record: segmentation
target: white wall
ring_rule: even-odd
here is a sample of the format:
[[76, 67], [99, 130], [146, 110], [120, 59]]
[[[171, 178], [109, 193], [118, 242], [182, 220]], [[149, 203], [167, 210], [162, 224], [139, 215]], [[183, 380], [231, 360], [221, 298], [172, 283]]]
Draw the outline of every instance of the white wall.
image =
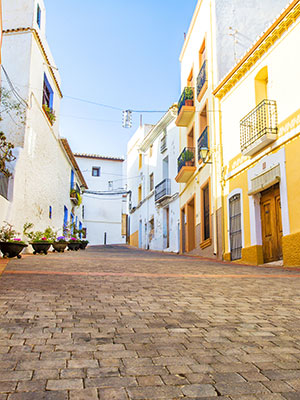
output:
[[[106, 232], [106, 244], [115, 244], [126, 243], [126, 236], [122, 236], [122, 213], [126, 213], [127, 207], [127, 199], [121, 194], [112, 194], [124, 189], [125, 175], [126, 171], [124, 171], [123, 161], [84, 157], [75, 157], [89, 188], [89, 190], [83, 195], [84, 217], [84, 225], [87, 229], [87, 238], [91, 245], [97, 245], [104, 244], [104, 235]], [[100, 195], [88, 193], [90, 191], [97, 191], [108, 192], [109, 188], [108, 183], [111, 180], [113, 184], [113, 190], [107, 195]], [[92, 177], [92, 167], [100, 167], [100, 177]]]
[[[72, 166], [59, 141], [59, 121], [60, 95], [48, 68], [45, 64], [46, 60], [39, 45], [30, 31], [25, 33], [5, 34], [3, 38], [3, 64], [15, 88], [28, 104], [26, 111], [26, 122], [23, 126], [16, 120], [17, 124], [6, 118], [2, 121], [1, 126], [7, 137], [15, 146], [14, 152], [17, 158], [11, 166], [12, 175], [9, 185], [9, 203], [1, 216], [1, 222], [6, 221], [12, 223], [17, 231], [21, 232], [25, 222], [32, 222], [37, 230], [44, 230], [48, 225], [62, 233], [64, 214], [64, 206], [68, 207], [69, 215], [72, 209], [75, 216], [81, 219], [81, 212], [80, 207], [74, 207], [70, 200], [70, 179]], [[4, 28], [35, 27], [35, 20], [36, 0], [31, 0], [5, 0], [3, 4]], [[56, 122], [51, 126], [42, 108], [42, 99], [44, 75], [45, 72], [54, 93], [53, 107], [57, 117]], [[44, 47], [50, 61], [54, 64], [45, 39], [44, 31], [41, 32]], [[44, 6], [39, 0], [42, 12], [42, 30], [45, 29]], [[49, 206], [52, 206], [52, 219], [49, 218]], [[2, 75], [2, 83], [7, 86], [6, 78]], [[59, 82], [59, 76], [56, 70], [56, 76]], [[75, 176], [75, 180], [81, 185]]]

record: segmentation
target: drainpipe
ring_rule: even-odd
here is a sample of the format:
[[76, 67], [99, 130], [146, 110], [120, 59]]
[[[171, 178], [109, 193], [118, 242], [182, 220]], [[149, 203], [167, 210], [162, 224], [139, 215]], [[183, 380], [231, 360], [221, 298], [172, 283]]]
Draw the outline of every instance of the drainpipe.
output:
[[[216, 141], [216, 121], [215, 114], [216, 110], [215, 105], [215, 98], [216, 97], [212, 96], [213, 116], [213, 124], [214, 146], [214, 150], [212, 153], [213, 158], [212, 163], [213, 161], [212, 168], [212, 175], [214, 183], [213, 186], [214, 186], [213, 213], [213, 227], [214, 233], [213, 242], [214, 254], [216, 255], [218, 254], [217, 225], [217, 167], [217, 159], [216, 148], [217, 150]], [[212, 4], [210, 1], [210, 15], [211, 37], [211, 78], [212, 86], [214, 86], [214, 72], [213, 43], [214, 38], [213, 35], [213, 31], [212, 27], [213, 23], [212, 12]]]

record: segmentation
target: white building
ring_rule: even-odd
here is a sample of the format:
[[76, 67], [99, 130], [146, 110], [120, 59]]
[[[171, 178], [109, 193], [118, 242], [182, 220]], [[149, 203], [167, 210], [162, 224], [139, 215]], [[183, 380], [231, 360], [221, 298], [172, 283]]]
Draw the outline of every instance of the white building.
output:
[[86, 229], [86, 237], [89, 241], [91, 245], [114, 244], [125, 244], [127, 232], [126, 230], [127, 220], [127, 198], [124, 175], [124, 159], [97, 155], [83, 154], [74, 154], [85, 179], [90, 189], [84, 193], [83, 200], [82, 218]]
[[179, 252], [179, 199], [178, 195], [179, 187], [175, 180], [177, 173], [177, 157], [179, 149], [179, 130], [175, 125], [177, 106], [172, 106], [156, 125], [145, 125], [139, 128], [128, 143], [127, 170], [128, 188], [132, 193], [130, 216], [130, 244], [139, 248]]
[[[7, 117], [1, 123], [1, 130], [5, 133], [8, 140], [14, 144], [14, 153], [17, 159], [9, 166], [12, 176], [8, 179], [1, 175], [0, 216], [0, 224], [6, 221], [12, 224], [21, 233], [25, 222], [33, 222], [35, 230], [44, 230], [48, 225], [62, 233], [65, 225], [70, 222], [77, 223], [77, 227], [82, 227], [81, 210], [78, 202], [80, 187], [88, 188], [77, 165], [67, 141], [59, 137], [59, 112], [62, 95], [60, 87], [60, 78], [45, 37], [46, 15], [43, 0], [3, 0], [3, 33], [2, 64], [7, 74], [2, 74], [2, 85], [11, 89], [10, 84], [22, 99], [25, 111], [25, 124], [20, 123]], [[56, 121], [52, 118], [55, 113]], [[75, 195], [71, 190], [75, 189]]]

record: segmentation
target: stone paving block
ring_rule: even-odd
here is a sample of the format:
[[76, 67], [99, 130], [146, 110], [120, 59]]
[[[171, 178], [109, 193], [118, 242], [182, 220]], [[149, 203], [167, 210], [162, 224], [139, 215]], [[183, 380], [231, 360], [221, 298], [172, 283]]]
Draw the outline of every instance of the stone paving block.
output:
[[68, 400], [68, 392], [64, 391], [58, 391], [48, 392], [42, 391], [44, 392], [22, 392], [10, 394], [8, 397], [8, 400]]
[[10, 382], [1, 381], [0, 384], [0, 393], [7, 393], [12, 392], [16, 389], [17, 383], [16, 381], [8, 381]]
[[292, 392], [290, 393], [282, 393], [283, 398], [287, 400], [299, 400], [300, 398], [300, 392]]
[[159, 386], [164, 384], [160, 376], [141, 376], [141, 377], [137, 377], [137, 381], [139, 386]]
[[52, 379], [58, 379], [59, 377], [59, 370], [57, 369], [50, 370], [44, 369], [40, 369], [42, 370], [35, 370], [33, 374], [33, 380], [38, 379], [47, 379], [45, 380]]
[[285, 382], [283, 381], [277, 380], [275, 381], [264, 381], [263, 384], [273, 393], [292, 392], [296, 389], [292, 385]]
[[181, 389], [183, 394], [187, 397], [193, 398], [214, 397], [218, 396], [218, 394], [213, 386], [208, 384], [195, 384], [193, 385], [183, 386]]
[[221, 395], [242, 395], [266, 393], [270, 393], [270, 392], [265, 386], [258, 382], [253, 383], [251, 382], [248, 382], [244, 383], [235, 383], [234, 385], [230, 384], [221, 383], [215, 385], [216, 388]]
[[95, 368], [99, 367], [99, 365], [98, 360], [88, 360], [80, 359], [78, 360], [68, 360], [67, 363], [68, 368], [74, 369], [75, 368]]
[[97, 389], [91, 388], [87, 389], [83, 389], [74, 391], [71, 390], [69, 393], [69, 400], [97, 400], [99, 399]]
[[0, 380], [1, 382], [10, 381], [18, 381], [29, 380], [32, 378], [33, 372], [34, 371], [23, 371], [19, 370], [21, 371], [1, 371], [0, 376]]
[[[217, 383], [233, 383], [231, 384], [238, 382], [245, 382], [245, 380], [240, 374], [236, 373], [212, 373], [208, 375]], [[267, 380], [265, 377], [264, 378]]]
[[104, 388], [106, 387], [119, 388], [131, 386], [136, 386], [137, 384], [136, 379], [132, 377], [107, 377], [105, 378], [93, 378], [85, 379], [84, 382], [86, 388], [92, 387], [97, 388]]
[[127, 388], [127, 391], [130, 399], [135, 400], [154, 400], [161, 399], [159, 400], [165, 399], [170, 400], [177, 396], [180, 397], [182, 393], [179, 387], [165, 386], [149, 386], [147, 387], [134, 387], [136, 388], [131, 387]]
[[37, 392], [45, 390], [46, 386], [46, 380], [32, 380], [30, 381], [21, 381], [18, 383], [17, 390], [19, 392]]
[[83, 380], [81, 379], [61, 379], [59, 380], [48, 380], [47, 383], [46, 389], [49, 390], [72, 390], [83, 389]]
[[81, 378], [85, 378], [86, 377], [86, 373], [84, 369], [82, 368], [76, 368], [74, 369], [70, 368], [66, 368], [68, 369], [64, 369], [60, 370], [60, 378], [63, 379]]
[[108, 388], [104, 389], [99, 389], [99, 392], [100, 400], [128, 400], [128, 397], [125, 390], [121, 388], [117, 389], [118, 388]]

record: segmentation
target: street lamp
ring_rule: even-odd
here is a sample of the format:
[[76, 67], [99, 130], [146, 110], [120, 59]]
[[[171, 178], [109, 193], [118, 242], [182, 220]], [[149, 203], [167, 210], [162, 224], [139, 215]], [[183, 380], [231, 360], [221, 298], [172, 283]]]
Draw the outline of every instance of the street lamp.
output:
[[201, 147], [200, 150], [200, 158], [204, 164], [212, 164], [212, 162], [207, 161], [209, 155], [209, 151], [210, 151], [208, 147]]

